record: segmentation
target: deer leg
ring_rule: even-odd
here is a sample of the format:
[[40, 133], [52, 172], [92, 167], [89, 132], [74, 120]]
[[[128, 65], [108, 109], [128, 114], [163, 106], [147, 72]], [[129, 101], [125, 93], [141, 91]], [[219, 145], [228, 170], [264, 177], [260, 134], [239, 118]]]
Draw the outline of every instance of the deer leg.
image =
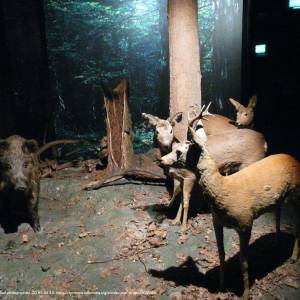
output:
[[[180, 224], [182, 213], [183, 205], [182, 201], [183, 202], [182, 196], [180, 200], [180, 205], [175, 219], [172, 222], [173, 226], [174, 225]], [[182, 181], [180, 181], [180, 190], [183, 191], [183, 185], [184, 185]]]
[[281, 211], [281, 207], [279, 204], [277, 207], [276, 205], [275, 214], [276, 230], [276, 243], [279, 243], [280, 233], [280, 227]]
[[195, 179], [193, 178], [185, 178], [183, 182], [183, 223], [182, 221], [181, 231], [184, 232], [187, 230], [188, 215], [189, 207], [190, 200], [192, 191], [195, 183]]
[[223, 226], [219, 223], [215, 214], [213, 210], [212, 214], [213, 218], [213, 224], [216, 238], [218, 250], [220, 265], [219, 282], [220, 290], [223, 291], [224, 291], [225, 287], [225, 276], [224, 278], [225, 272], [225, 258], [224, 241]]
[[299, 248], [300, 232], [300, 222], [298, 219], [296, 228], [295, 239], [294, 244], [293, 251], [292, 255], [290, 259], [290, 263], [294, 263], [298, 260], [299, 256]]
[[251, 228], [247, 229], [239, 232], [240, 246], [240, 260], [242, 273], [243, 279], [244, 290], [242, 298], [243, 300], [247, 300], [250, 299], [250, 287], [249, 283], [248, 262], [248, 247], [251, 236]]
[[179, 180], [174, 178], [173, 181], [173, 190], [172, 197], [167, 207], [169, 208], [173, 205], [174, 201], [180, 192], [181, 190], [180, 186], [180, 182]]

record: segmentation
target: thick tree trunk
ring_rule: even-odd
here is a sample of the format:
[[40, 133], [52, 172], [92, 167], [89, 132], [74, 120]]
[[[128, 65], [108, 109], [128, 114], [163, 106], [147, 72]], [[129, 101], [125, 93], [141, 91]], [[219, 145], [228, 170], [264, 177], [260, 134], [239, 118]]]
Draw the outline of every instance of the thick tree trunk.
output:
[[183, 140], [186, 138], [187, 130], [187, 113], [191, 105], [196, 104], [201, 104], [201, 84], [200, 61], [199, 35], [198, 30], [197, 0], [169, 0], [168, 15], [169, 13], [169, 43], [170, 65], [170, 116], [177, 112], [184, 112], [182, 122], [177, 125], [175, 129], [175, 135], [179, 140]]

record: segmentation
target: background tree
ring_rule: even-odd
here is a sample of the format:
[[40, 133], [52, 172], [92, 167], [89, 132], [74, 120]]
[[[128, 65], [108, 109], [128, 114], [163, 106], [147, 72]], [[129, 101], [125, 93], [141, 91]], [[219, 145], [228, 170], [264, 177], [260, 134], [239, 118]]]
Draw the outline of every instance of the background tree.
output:
[[175, 134], [178, 139], [183, 140], [186, 138], [187, 128], [187, 112], [192, 104], [201, 104], [201, 84], [200, 61], [200, 52], [198, 28], [198, 11], [197, 0], [169, 0], [168, 14], [169, 16], [169, 41], [170, 63], [170, 115], [180, 111], [184, 112], [182, 122], [178, 124], [175, 129]]

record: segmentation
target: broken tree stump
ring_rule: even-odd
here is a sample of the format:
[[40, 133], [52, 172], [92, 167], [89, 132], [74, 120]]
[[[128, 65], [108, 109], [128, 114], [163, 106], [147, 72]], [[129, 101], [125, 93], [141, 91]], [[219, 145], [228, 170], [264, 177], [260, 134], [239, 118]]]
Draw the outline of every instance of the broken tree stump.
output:
[[126, 168], [132, 165], [134, 153], [133, 149], [131, 131], [132, 133], [132, 124], [129, 111], [128, 103], [129, 89], [129, 85], [127, 80], [124, 80], [110, 93], [105, 92], [104, 101], [106, 112], [107, 139], [108, 147], [108, 163], [107, 167], [108, 171], [112, 171]]
[[161, 168], [152, 160], [145, 155], [138, 155], [134, 154], [132, 139], [132, 123], [128, 104], [129, 90], [129, 84], [127, 80], [122, 80], [118, 86], [112, 90], [111, 90], [103, 86], [104, 96], [104, 103], [106, 111], [107, 144], [108, 161], [105, 176], [98, 180], [90, 183], [83, 187], [86, 189], [96, 189], [108, 183], [124, 178], [128, 179], [133, 178], [140, 180], [153, 181], [165, 181], [166, 178]]

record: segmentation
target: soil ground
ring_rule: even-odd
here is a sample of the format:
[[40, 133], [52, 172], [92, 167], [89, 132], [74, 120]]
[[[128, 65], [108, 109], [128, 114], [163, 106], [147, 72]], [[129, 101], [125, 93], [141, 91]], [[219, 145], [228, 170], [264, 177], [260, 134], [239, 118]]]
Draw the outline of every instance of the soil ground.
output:
[[[125, 181], [93, 191], [82, 191], [83, 178], [72, 176], [62, 176], [43, 180], [42, 184], [39, 210], [43, 232], [35, 234], [27, 224], [20, 225], [18, 233], [8, 234], [0, 233], [0, 299], [238, 299], [243, 291], [239, 263], [239, 249], [237, 235], [231, 230], [225, 230], [226, 262], [226, 292], [221, 293], [218, 288], [218, 255], [210, 213], [197, 210], [197, 205], [202, 199], [195, 199], [189, 222], [189, 229], [187, 235], [181, 235], [179, 226], [172, 226], [170, 220], [176, 215], [176, 203], [171, 211], [157, 209], [168, 203], [169, 195], [164, 185], [146, 185]], [[253, 299], [300, 299], [300, 263], [289, 264], [288, 259], [291, 254], [293, 241], [290, 212], [288, 207], [283, 210], [282, 229], [279, 244], [275, 239], [273, 214], [267, 214], [256, 220], [253, 230], [250, 249], [250, 260], [251, 294]], [[9, 295], [8, 292], [31, 292], [27, 295]]]

